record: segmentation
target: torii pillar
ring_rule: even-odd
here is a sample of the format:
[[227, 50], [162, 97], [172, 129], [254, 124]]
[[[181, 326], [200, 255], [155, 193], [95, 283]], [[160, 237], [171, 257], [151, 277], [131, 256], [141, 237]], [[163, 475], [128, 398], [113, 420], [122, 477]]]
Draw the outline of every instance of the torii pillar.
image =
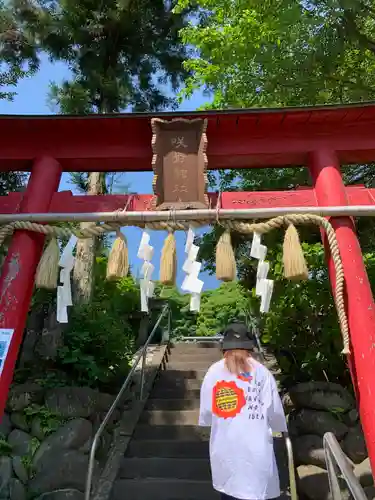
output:
[[[11, 342], [0, 379], [0, 419], [4, 411], [8, 395], [9, 388], [12, 381], [19, 350], [21, 344], [34, 286], [35, 273], [43, 251], [45, 236], [39, 233], [20, 230], [14, 233], [3, 267], [0, 280], [0, 328], [14, 330]], [[57, 161], [49, 157], [44, 157], [35, 160], [31, 170], [31, 174], [18, 211], [22, 213], [38, 213], [48, 212], [53, 195], [58, 189], [63, 169]]]
[[[335, 230], [341, 255], [345, 278], [346, 292], [346, 306], [350, 332], [351, 350], [348, 360], [356, 394], [358, 407], [372, 468], [375, 472], [375, 307], [372, 292], [363, 259], [353, 220], [349, 217], [331, 217], [330, 221]], [[310, 154], [309, 166], [314, 185], [318, 206], [332, 206], [349, 205], [340, 169], [340, 165], [336, 152], [328, 149], [321, 149]], [[335, 269], [325, 233], [323, 237], [332, 289], [335, 290]]]

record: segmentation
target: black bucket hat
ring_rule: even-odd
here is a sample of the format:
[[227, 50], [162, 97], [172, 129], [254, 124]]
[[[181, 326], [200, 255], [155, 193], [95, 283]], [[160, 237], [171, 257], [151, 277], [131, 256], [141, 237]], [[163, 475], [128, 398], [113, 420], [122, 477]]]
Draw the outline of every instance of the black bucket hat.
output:
[[223, 333], [222, 347], [223, 351], [238, 349], [249, 350], [253, 350], [256, 344], [254, 335], [249, 331], [245, 323], [241, 322], [233, 322], [228, 324]]

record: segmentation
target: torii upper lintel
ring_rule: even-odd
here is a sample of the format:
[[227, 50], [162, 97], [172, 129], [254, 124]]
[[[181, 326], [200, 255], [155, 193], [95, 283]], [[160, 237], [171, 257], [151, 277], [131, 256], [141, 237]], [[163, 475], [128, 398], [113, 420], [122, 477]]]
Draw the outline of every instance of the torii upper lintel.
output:
[[297, 166], [307, 165], [309, 152], [328, 146], [334, 150], [341, 164], [372, 162], [375, 158], [375, 138], [373, 132], [375, 117], [375, 103], [340, 106], [266, 109], [243, 109], [237, 110], [177, 113], [96, 115], [82, 116], [51, 115], [47, 116], [0, 116], [0, 169], [6, 171], [31, 171], [33, 159], [48, 156], [57, 159], [65, 172], [90, 171], [152, 171], [151, 118], [156, 116], [166, 120], [179, 118], [188, 119], [207, 118], [208, 150], [208, 169]]

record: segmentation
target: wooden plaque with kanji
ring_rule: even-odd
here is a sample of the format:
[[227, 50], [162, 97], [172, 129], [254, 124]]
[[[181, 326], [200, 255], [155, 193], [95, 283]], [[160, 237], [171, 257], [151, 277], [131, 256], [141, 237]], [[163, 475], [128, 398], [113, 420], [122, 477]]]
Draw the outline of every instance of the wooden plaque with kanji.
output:
[[153, 136], [152, 140], [153, 156], [152, 164], [154, 173], [153, 187], [154, 191], [153, 208], [158, 210], [183, 209], [193, 209], [208, 208], [208, 199], [206, 191], [207, 185], [207, 158], [206, 154], [207, 140], [206, 132], [207, 120], [201, 119], [186, 120], [182, 119], [165, 120], [154, 118], [151, 123]]

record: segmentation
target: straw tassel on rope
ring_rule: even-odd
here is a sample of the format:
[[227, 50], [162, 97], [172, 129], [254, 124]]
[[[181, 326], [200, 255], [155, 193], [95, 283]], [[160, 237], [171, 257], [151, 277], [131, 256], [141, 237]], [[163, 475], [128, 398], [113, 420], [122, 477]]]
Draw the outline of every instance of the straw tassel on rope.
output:
[[298, 233], [294, 225], [290, 223], [285, 233], [283, 248], [284, 277], [292, 281], [300, 281], [308, 279], [308, 270], [301, 245]]
[[[277, 216], [265, 222], [253, 223], [236, 220], [226, 220], [221, 223], [225, 228], [244, 234], [250, 234], [254, 232], [265, 233], [292, 223], [297, 224], [315, 224], [326, 231], [335, 269], [336, 279], [335, 302], [338, 313], [343, 340], [344, 348], [342, 352], [346, 354], [350, 353], [349, 329], [347, 313], [345, 309], [344, 290], [345, 278], [338, 244], [335, 231], [329, 221], [324, 216], [313, 214], [292, 214]], [[0, 226], [0, 245], [4, 243], [5, 238], [11, 235], [15, 229], [19, 229], [31, 231], [46, 235], [61, 237], [68, 237], [74, 234], [79, 238], [86, 238], [112, 232], [119, 228], [119, 223], [111, 223], [107, 222], [81, 230], [71, 229], [32, 222], [19, 220]], [[123, 221], [121, 225], [133, 225], [154, 230], [166, 230], [170, 231], [181, 230], [185, 231], [192, 225], [192, 221], [172, 221], [168, 220], [155, 222], [127, 223]], [[197, 220], [193, 221], [196, 227], [207, 225], [213, 221]], [[307, 267], [305, 275], [307, 275]]]
[[174, 285], [176, 280], [177, 268], [177, 257], [176, 242], [174, 233], [170, 232], [165, 240], [161, 255], [160, 268], [160, 282], [165, 285]]
[[60, 251], [58, 243], [56, 238], [52, 237], [46, 247], [38, 266], [35, 278], [35, 286], [38, 288], [43, 288], [52, 290], [57, 288], [60, 256]]
[[232, 281], [236, 280], [236, 263], [233, 248], [232, 248], [230, 231], [225, 231], [220, 237], [216, 247], [216, 275], [217, 279], [225, 282]]
[[108, 259], [106, 276], [107, 280], [113, 280], [126, 277], [129, 271], [129, 263], [127, 241], [125, 235], [119, 231], [117, 231], [117, 237], [114, 242]]

